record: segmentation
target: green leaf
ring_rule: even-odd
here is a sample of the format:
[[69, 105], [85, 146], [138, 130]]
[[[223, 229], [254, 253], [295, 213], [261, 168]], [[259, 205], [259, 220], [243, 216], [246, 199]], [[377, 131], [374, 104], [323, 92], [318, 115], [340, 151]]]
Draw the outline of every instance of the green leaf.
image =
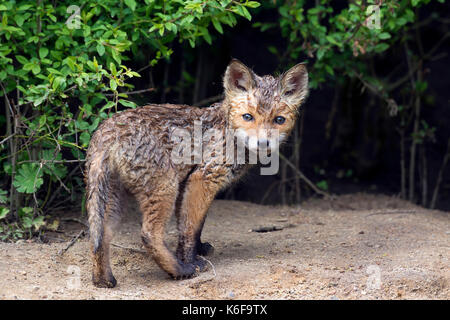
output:
[[64, 63], [68, 65], [71, 70], [74, 71], [76, 70], [75, 65], [75, 61], [74, 57], [66, 57], [68, 58], [64, 59]]
[[127, 6], [133, 11], [135, 11], [136, 7], [136, 3], [135, 0], [126, 0], [124, 1]]
[[16, 59], [22, 64], [24, 64], [22, 65], [28, 64], [29, 60], [24, 57], [20, 55], [16, 55]]
[[208, 44], [211, 45], [212, 43], [212, 39], [207, 28], [201, 28], [203, 35], [203, 37]]
[[38, 231], [41, 227], [45, 225], [47, 223], [44, 220], [44, 216], [40, 216], [32, 220], [32, 226], [34, 227], [35, 231]]
[[325, 69], [329, 74], [333, 76], [334, 75], [334, 71], [331, 66], [327, 64], [326, 66], [325, 64]]
[[384, 51], [388, 49], [389, 47], [389, 45], [385, 43], [381, 43], [377, 45], [376, 45], [374, 49], [375, 52], [379, 53]]
[[322, 189], [323, 190], [327, 191], [329, 187], [327, 181], [325, 180], [323, 180], [321, 181], [316, 184], [318, 188]]
[[22, 27], [23, 24], [27, 17], [24, 15], [16, 15], [15, 18], [15, 20], [18, 26], [21, 27]]
[[113, 49], [112, 48], [111, 52], [113, 59], [119, 64], [121, 64], [121, 59], [120, 55], [119, 55], [117, 50]]
[[278, 53], [278, 49], [274, 46], [270, 46], [266, 48], [268, 49], [268, 51], [273, 54], [276, 55], [280, 54]]
[[40, 73], [41, 70], [40, 65], [36, 65], [38, 64], [34, 65], [33, 65], [31, 69], [32, 73], [36, 75]]
[[117, 70], [115, 64], [111, 62], [109, 66], [109, 68], [111, 72], [111, 73], [113, 76], [117, 76]]
[[245, 7], [241, 5], [240, 5], [236, 7], [236, 10], [238, 14], [244, 17], [250, 21], [251, 20], [251, 16], [249, 12], [246, 8], [247, 7]]
[[383, 32], [379, 34], [378, 37], [380, 39], [385, 40], [391, 38], [391, 35], [387, 32]]
[[212, 21], [213, 25], [217, 31], [221, 34], [223, 34], [223, 29], [220, 23], [217, 19], [213, 18]]
[[29, 207], [23, 207], [19, 209], [19, 216], [20, 218], [27, 217], [31, 217], [33, 213], [33, 208]]
[[327, 49], [328, 48], [322, 47], [320, 47], [317, 52], [316, 56], [318, 60], [321, 60], [325, 53]]
[[[41, 150], [40, 155], [41, 159], [46, 160], [45, 164], [43, 167], [43, 172], [53, 178], [56, 176], [61, 179], [65, 177], [67, 173], [67, 169], [63, 164], [59, 164], [52, 162], [55, 161], [60, 161], [62, 160], [62, 156], [60, 152], [56, 152], [56, 154], [55, 155], [55, 150], [49, 149], [44, 149], [46, 150]], [[55, 180], [57, 179], [52, 179]]]
[[127, 107], [136, 108], [136, 104], [133, 102], [126, 100], [121, 99], [120, 98], [119, 103]]
[[103, 44], [99, 42], [96, 47], [97, 51], [100, 56], [104, 56], [103, 55], [105, 52], [105, 48]]
[[422, 93], [427, 89], [428, 85], [428, 83], [424, 81], [417, 81], [415, 85], [416, 89], [417, 92]]
[[117, 81], [116, 83], [115, 79], [110, 79], [110, 87], [114, 92], [117, 88]]
[[0, 220], [4, 219], [8, 214], [10, 210], [7, 208], [2, 207], [1, 209], [0, 207]]
[[341, 45], [342, 47], [342, 43], [338, 42], [332, 35], [327, 35], [326, 38], [327, 41], [331, 43], [340, 47]]
[[90, 134], [86, 131], [84, 132], [80, 135], [80, 140], [82, 143], [83, 147], [87, 147], [89, 143], [90, 139]]
[[30, 217], [27, 216], [22, 219], [22, 227], [26, 229], [30, 229], [33, 225], [33, 221], [31, 217]]
[[39, 56], [42, 60], [43, 59], [48, 55], [49, 51], [47, 48], [43, 47], [42, 46], [39, 50]]
[[46, 124], [47, 120], [47, 116], [45, 114], [41, 116], [40, 115], [39, 122], [39, 126], [42, 127]]
[[100, 119], [98, 116], [89, 127], [89, 129], [88, 127], [89, 133], [93, 133], [97, 128], [100, 121]]
[[245, 5], [251, 8], [256, 8], [260, 6], [260, 3], [256, 1], [247, 1], [249, 2], [245, 3]]
[[36, 192], [43, 183], [43, 172], [38, 164], [34, 163], [26, 163], [21, 165], [18, 171], [18, 173], [15, 177], [13, 184], [19, 192], [28, 193], [32, 193]]
[[0, 203], [4, 203], [3, 204], [7, 202], [8, 198], [7, 195], [7, 191], [5, 190], [0, 189]]

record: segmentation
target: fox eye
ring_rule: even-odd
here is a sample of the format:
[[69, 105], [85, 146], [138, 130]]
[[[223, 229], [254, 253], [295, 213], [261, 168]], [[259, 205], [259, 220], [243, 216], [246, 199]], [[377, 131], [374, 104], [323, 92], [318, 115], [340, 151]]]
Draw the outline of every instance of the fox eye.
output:
[[285, 122], [286, 119], [285, 118], [281, 116], [277, 116], [274, 120], [275, 123], [281, 125]]
[[283, 94], [286, 96], [291, 96], [294, 92], [296, 90], [290, 90], [288, 91], [287, 91]]
[[242, 114], [244, 115], [242, 116], [245, 121], [251, 121], [253, 120], [253, 116], [251, 114], [247, 113], [246, 114]]

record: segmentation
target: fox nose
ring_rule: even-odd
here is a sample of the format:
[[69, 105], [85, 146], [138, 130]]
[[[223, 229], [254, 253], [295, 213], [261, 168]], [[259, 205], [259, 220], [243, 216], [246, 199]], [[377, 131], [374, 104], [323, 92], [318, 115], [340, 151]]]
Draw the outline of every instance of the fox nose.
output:
[[270, 144], [269, 140], [267, 139], [259, 139], [258, 142], [258, 147], [264, 148], [268, 148]]

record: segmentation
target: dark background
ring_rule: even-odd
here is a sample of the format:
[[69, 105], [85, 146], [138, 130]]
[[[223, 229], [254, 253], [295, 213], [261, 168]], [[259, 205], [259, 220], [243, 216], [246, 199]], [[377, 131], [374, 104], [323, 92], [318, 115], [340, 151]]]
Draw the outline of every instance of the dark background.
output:
[[[328, 82], [311, 91], [306, 102], [302, 107], [303, 135], [300, 168], [312, 182], [326, 181], [329, 193], [371, 192], [400, 195], [400, 170], [399, 135], [396, 129], [398, 118], [390, 116], [385, 103], [372, 97], [362, 86], [358, 79], [346, 79], [342, 84]], [[225, 28], [223, 37], [215, 39], [213, 47], [204, 44], [195, 49], [182, 45], [173, 46], [174, 53], [170, 61], [160, 61], [155, 67], [140, 71], [143, 77], [133, 81], [137, 90], [152, 87], [157, 90], [135, 97], [138, 104], [171, 102], [207, 106], [209, 101], [216, 101], [223, 90], [221, 80], [226, 67], [231, 58], [238, 58], [258, 74], [277, 74], [287, 69], [291, 65], [282, 65], [277, 57], [268, 50], [268, 46], [275, 46], [281, 53], [286, 46], [285, 40], [276, 29], [263, 32], [253, 26], [251, 22], [241, 19], [234, 29]], [[450, 130], [448, 123], [450, 116], [450, 79], [449, 74], [450, 58], [447, 54], [450, 50], [450, 41], [446, 41], [437, 52], [443, 53], [439, 59], [424, 63], [424, 79], [428, 84], [421, 115], [430, 125], [436, 127], [435, 137], [426, 143], [429, 191], [430, 197], [434, 188], [438, 172], [445, 154]], [[221, 194], [221, 198], [244, 200], [260, 203], [293, 203], [292, 197], [284, 200], [279, 193], [284, 191], [279, 183], [281, 172], [275, 176], [260, 176], [258, 168], [254, 168], [241, 182]], [[386, 74], [399, 64], [406, 64], [403, 50], [394, 48], [386, 54], [380, 55], [373, 62], [376, 73], [381, 76]], [[420, 29], [424, 50], [431, 47], [441, 39], [449, 24], [437, 21]], [[436, 208], [450, 210], [450, 170], [445, 171]], [[253, 21], [264, 22], [274, 22], [279, 18], [275, 10], [261, 9], [253, 13]], [[137, 69], [152, 57], [145, 55], [146, 49], [142, 49], [128, 64]], [[420, 19], [426, 19], [438, 6], [431, 4], [420, 10]], [[314, 195], [310, 188], [302, 184], [301, 199]], [[292, 153], [292, 144], [290, 140], [280, 151], [288, 156]], [[186, 81], [182, 74], [183, 70], [191, 75], [192, 81]], [[286, 184], [284, 192], [290, 193], [293, 184]], [[304, 56], [299, 61], [313, 62], [311, 58]], [[418, 186], [416, 198], [420, 198], [420, 186]], [[293, 172], [287, 172], [288, 177], [293, 177]], [[326, 127], [331, 117], [332, 123]], [[449, 5], [445, 5], [447, 14]]]

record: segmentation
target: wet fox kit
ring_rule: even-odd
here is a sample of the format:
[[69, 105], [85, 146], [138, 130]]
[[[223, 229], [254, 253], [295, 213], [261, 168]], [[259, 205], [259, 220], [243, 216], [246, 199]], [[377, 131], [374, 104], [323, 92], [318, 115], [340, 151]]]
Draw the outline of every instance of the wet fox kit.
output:
[[[177, 145], [173, 138], [174, 132], [179, 128], [193, 134], [195, 124], [201, 122], [201, 130], [214, 129], [220, 132], [230, 130], [246, 141], [256, 139], [258, 145], [273, 150], [287, 137], [295, 124], [298, 109], [307, 95], [308, 77], [306, 68], [302, 63], [293, 67], [279, 77], [259, 76], [237, 60], [232, 60], [226, 70], [224, 77], [225, 96], [223, 101], [206, 108], [200, 108], [183, 105], [150, 105], [118, 113], [101, 124], [93, 136], [88, 149], [86, 167], [86, 205], [89, 218], [91, 243], [93, 258], [93, 283], [98, 287], [114, 287], [116, 283], [110, 264], [110, 243], [129, 196], [134, 197], [142, 214], [142, 224], [141, 235], [144, 245], [159, 266], [175, 279], [190, 278], [206, 268], [205, 260], [199, 257], [211, 254], [214, 248], [208, 243], [201, 243], [200, 238], [207, 211], [216, 194], [241, 176], [250, 165], [245, 163], [222, 162], [209, 158], [196, 163], [174, 161], [173, 152]], [[174, 212], [176, 216], [180, 241], [175, 255], [166, 246], [163, 240], [165, 225]], [[203, 148], [219, 143], [216, 139], [202, 140]], [[262, 133], [275, 128], [279, 133], [276, 137]], [[251, 146], [246, 145], [249, 152]]]

